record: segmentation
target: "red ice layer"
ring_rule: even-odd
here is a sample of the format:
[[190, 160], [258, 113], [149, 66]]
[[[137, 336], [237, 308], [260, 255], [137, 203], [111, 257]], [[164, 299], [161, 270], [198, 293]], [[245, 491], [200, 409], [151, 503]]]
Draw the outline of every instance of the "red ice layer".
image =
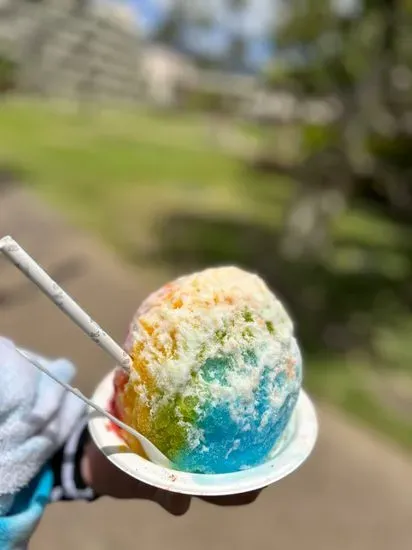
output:
[[[120, 419], [117, 409], [116, 404], [115, 397], [113, 396], [109, 402], [107, 408], [110, 413], [117, 418]], [[110, 431], [114, 432], [120, 437], [122, 437], [122, 429], [111, 421], [112, 420], [108, 420], [107, 429]]]
[[[113, 384], [114, 388], [114, 392], [112, 397], [108, 405], [108, 411], [114, 416], [120, 420], [122, 420], [121, 412], [119, 409], [119, 404], [117, 400], [117, 397], [124, 388], [128, 380], [128, 375], [120, 368], [116, 370]], [[122, 429], [113, 423], [114, 422], [109, 421], [108, 426], [108, 430], [115, 432], [118, 436], [122, 438]]]

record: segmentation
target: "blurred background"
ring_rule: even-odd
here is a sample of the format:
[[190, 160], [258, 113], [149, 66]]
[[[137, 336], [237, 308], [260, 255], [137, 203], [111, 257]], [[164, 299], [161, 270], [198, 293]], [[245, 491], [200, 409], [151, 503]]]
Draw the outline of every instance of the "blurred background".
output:
[[[295, 476], [268, 491], [249, 509], [221, 511], [198, 503], [185, 519], [175, 521], [147, 503], [53, 506], [36, 537], [34, 548], [132, 548], [144, 543], [151, 548], [210, 547], [230, 549], [249, 546], [326, 549], [410, 548], [412, 485], [412, 337], [412, 0], [0, 0], [0, 235], [11, 233], [121, 341], [131, 314], [146, 294], [173, 276], [208, 266], [233, 263], [261, 274], [282, 299], [293, 316], [305, 359], [305, 385], [319, 404], [322, 437], [314, 459]], [[91, 391], [109, 363], [4, 262], [0, 263], [0, 332], [47, 354], [65, 354], [78, 362], [81, 389]], [[103, 519], [117, 516], [116, 526]], [[163, 526], [153, 533], [150, 522]]]

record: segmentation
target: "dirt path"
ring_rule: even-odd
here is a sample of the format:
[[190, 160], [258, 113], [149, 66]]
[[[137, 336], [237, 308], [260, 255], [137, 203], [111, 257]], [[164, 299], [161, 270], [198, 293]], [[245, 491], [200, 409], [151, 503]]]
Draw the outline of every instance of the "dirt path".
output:
[[[321, 434], [319, 443], [312, 459], [298, 472], [265, 492], [251, 508], [222, 510], [195, 501], [189, 513], [182, 519], [170, 518], [155, 505], [135, 502], [119, 503], [106, 499], [90, 504], [55, 505], [50, 507], [33, 541], [31, 549], [88, 550], [136, 549], [163, 550], [240, 550], [244, 549], [331, 550], [408, 550], [412, 544], [412, 467], [408, 459], [371, 435], [348, 423], [335, 412], [322, 407], [319, 411]], [[160, 282], [147, 273], [128, 270], [98, 244], [62, 222], [55, 214], [27, 193], [11, 190], [0, 195], [0, 235], [11, 233], [117, 338], [123, 338], [130, 315], [143, 296]], [[49, 355], [67, 355], [79, 365], [78, 385], [87, 393], [110, 365], [110, 361], [74, 327], [12, 268], [0, 260], [0, 333]]]

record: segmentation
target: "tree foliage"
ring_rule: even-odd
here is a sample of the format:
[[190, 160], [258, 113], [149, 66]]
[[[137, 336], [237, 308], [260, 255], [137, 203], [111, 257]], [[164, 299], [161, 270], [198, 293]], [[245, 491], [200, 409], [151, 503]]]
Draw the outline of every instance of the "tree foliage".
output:
[[0, 57], [0, 93], [4, 93], [9, 91], [14, 88], [16, 81], [17, 72], [17, 68], [16, 63], [9, 59], [5, 57]]
[[[191, 49], [194, 56], [201, 65], [214, 66], [229, 70], [243, 69], [246, 65], [247, 41], [242, 23], [247, 8], [251, 0], [221, 0], [221, 5], [227, 16], [221, 21], [213, 10], [213, 6], [201, 0], [174, 0], [166, 14], [153, 35], [154, 40], [177, 49]], [[199, 52], [193, 44], [188, 48], [186, 38], [189, 31], [201, 33], [218, 29], [226, 35], [226, 47], [220, 56], [207, 54], [207, 52]]]
[[[302, 201], [310, 202], [313, 212], [313, 233], [307, 230], [306, 243], [296, 248], [310, 250], [309, 242], [314, 242], [313, 235], [322, 233], [325, 243], [334, 217], [360, 193], [385, 204], [385, 213], [412, 220], [412, 158], [410, 154], [412, 138], [412, 42], [410, 35], [412, 24], [412, 2], [408, 0], [367, 0], [354, 2], [351, 10], [342, 10], [342, 3], [329, 0], [283, 0], [282, 18], [274, 30], [280, 64], [270, 73], [269, 82], [272, 86], [286, 85], [300, 97], [334, 98], [340, 106], [339, 114], [329, 128], [318, 129], [302, 127], [306, 149], [305, 162], [294, 171], [300, 175], [300, 189], [291, 208], [289, 220], [296, 220], [295, 212], [302, 210]], [[316, 213], [316, 209], [325, 204], [324, 195], [332, 192], [339, 195], [341, 208], [330, 207], [329, 215]], [[286, 222], [286, 233], [290, 244], [290, 233], [297, 224]], [[316, 239], [318, 250], [322, 252], [321, 238]]]

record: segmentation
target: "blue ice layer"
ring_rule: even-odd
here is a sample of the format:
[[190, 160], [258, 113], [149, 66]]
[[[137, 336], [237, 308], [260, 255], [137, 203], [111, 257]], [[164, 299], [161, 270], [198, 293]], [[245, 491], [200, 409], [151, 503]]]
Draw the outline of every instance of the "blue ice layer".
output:
[[[274, 379], [270, 380], [270, 373], [274, 366], [269, 366], [263, 369], [259, 383], [255, 391], [255, 406], [253, 411], [248, 415], [246, 404], [239, 399], [235, 405], [237, 411], [242, 411], [241, 420], [234, 420], [230, 412], [229, 404], [217, 401], [212, 396], [199, 416], [198, 426], [204, 431], [204, 441], [196, 449], [182, 452], [176, 462], [181, 470], [207, 474], [220, 474], [233, 472], [253, 467], [263, 463], [274, 446], [280, 439], [291, 417], [297, 401], [301, 384], [302, 368], [300, 353], [296, 347], [294, 374], [290, 379], [283, 370]], [[219, 358], [209, 359], [202, 368], [204, 378], [209, 381], [216, 380], [223, 385], [227, 385], [226, 375], [233, 367], [233, 358], [225, 356]], [[249, 365], [256, 365], [256, 356], [250, 350], [246, 355]], [[276, 401], [280, 404], [274, 407], [271, 397], [274, 393], [284, 398]], [[261, 421], [266, 417], [266, 423]]]

